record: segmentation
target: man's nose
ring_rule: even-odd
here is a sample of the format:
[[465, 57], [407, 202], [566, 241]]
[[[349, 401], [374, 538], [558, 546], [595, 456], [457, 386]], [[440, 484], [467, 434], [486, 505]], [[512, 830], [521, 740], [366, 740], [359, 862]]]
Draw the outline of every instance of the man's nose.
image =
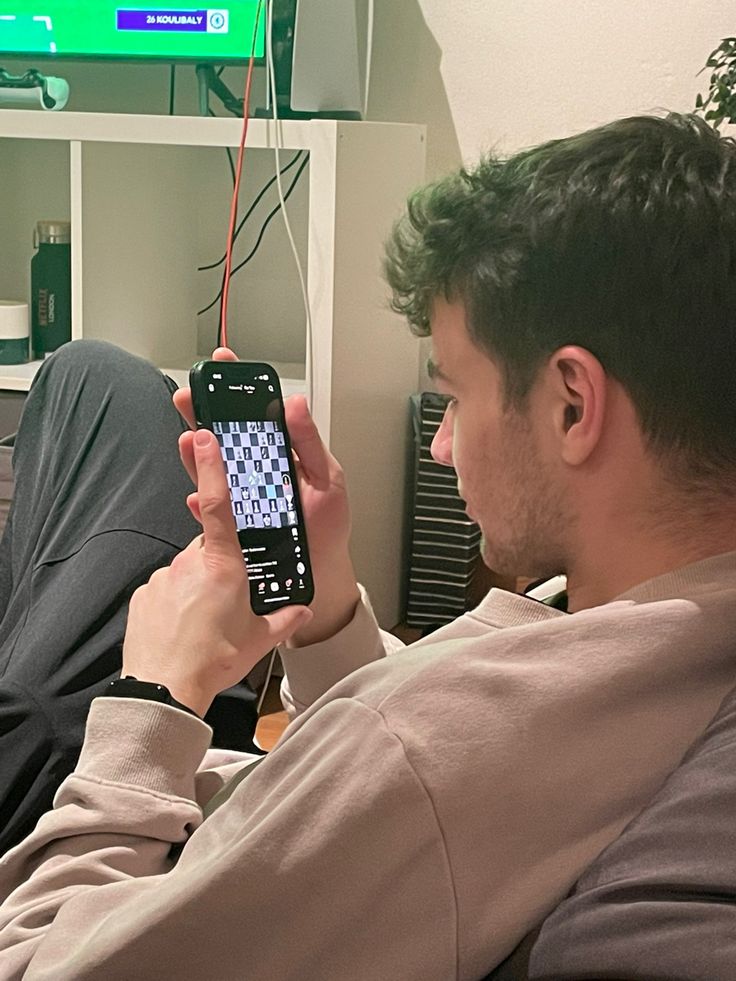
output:
[[449, 409], [446, 410], [441, 423], [432, 441], [430, 449], [432, 457], [436, 463], [445, 466], [452, 466], [452, 426], [449, 419]]

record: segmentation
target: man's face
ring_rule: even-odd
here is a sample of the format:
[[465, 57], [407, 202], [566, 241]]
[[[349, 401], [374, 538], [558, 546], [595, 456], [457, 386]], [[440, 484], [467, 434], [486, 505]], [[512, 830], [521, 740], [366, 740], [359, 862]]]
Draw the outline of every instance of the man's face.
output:
[[564, 544], [572, 521], [552, 454], [545, 451], [546, 416], [543, 393], [536, 382], [522, 410], [505, 407], [501, 372], [487, 354], [474, 343], [467, 332], [464, 305], [437, 299], [433, 306], [431, 374], [439, 391], [452, 399], [430, 449], [437, 463], [456, 467], [459, 493], [466, 503], [467, 514], [479, 525], [483, 534], [482, 554], [486, 565], [503, 575], [539, 577], [552, 576], [565, 569]]

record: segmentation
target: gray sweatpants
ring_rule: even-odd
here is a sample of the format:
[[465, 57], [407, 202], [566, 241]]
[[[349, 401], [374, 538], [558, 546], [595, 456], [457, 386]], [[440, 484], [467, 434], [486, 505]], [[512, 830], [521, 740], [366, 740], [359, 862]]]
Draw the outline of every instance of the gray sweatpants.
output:
[[[135, 589], [175, 556], [199, 531], [184, 502], [193, 487], [178, 458], [177, 439], [184, 425], [171, 405], [173, 383], [150, 364], [103, 342], [79, 341], [64, 346], [43, 364], [28, 395], [16, 439], [13, 459], [15, 492], [0, 550], [0, 854], [22, 838], [49, 807], [58, 784], [74, 767], [82, 741], [89, 702], [119, 673], [128, 600]], [[249, 750], [255, 720], [250, 693], [246, 690], [222, 697], [212, 711], [212, 721], [242, 734], [242, 740], [224, 738], [218, 744]]]

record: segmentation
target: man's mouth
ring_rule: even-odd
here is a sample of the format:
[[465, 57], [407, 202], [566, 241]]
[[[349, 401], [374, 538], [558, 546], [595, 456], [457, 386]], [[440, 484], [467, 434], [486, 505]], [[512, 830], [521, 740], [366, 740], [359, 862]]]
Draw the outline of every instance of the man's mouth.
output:
[[462, 501], [465, 506], [465, 512], [468, 517], [477, 524], [477, 520], [471, 511], [467, 501], [465, 500], [462, 486], [460, 482], [458, 482], [457, 491], [459, 497]]

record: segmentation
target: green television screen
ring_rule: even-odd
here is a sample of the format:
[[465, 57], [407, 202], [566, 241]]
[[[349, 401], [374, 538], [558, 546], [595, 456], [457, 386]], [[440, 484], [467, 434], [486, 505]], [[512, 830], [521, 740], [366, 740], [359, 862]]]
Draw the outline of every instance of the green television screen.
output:
[[[224, 3], [218, 0], [216, 8], [191, 8], [169, 2], [138, 5], [122, 0], [118, 3], [104, 0], [0, 0], [0, 55], [54, 58], [181, 61], [227, 63], [247, 60], [251, 55], [258, 0], [234, 0]], [[266, 4], [263, 0], [259, 20], [255, 55], [260, 61], [264, 56]]]

